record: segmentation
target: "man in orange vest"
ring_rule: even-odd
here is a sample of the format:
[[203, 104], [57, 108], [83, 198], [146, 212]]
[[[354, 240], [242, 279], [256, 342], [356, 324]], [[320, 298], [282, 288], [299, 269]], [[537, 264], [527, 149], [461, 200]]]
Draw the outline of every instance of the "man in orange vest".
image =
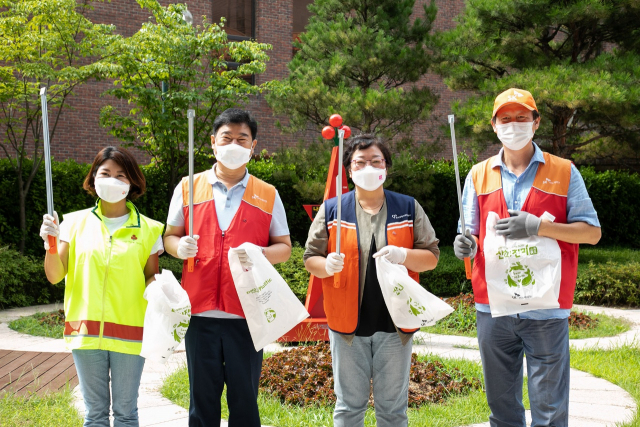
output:
[[[256, 353], [228, 265], [228, 250], [247, 242], [260, 246], [265, 257], [273, 264], [287, 261], [291, 252], [291, 243], [284, 208], [276, 188], [250, 175], [246, 167], [256, 147], [257, 123], [247, 111], [229, 108], [216, 118], [211, 139], [217, 162], [212, 169], [194, 176], [193, 197], [193, 238], [189, 237], [188, 222], [188, 181], [186, 177], [176, 188], [170, 205], [164, 242], [168, 253], [182, 259], [195, 258], [193, 272], [188, 272], [185, 260], [181, 283], [189, 295], [192, 307], [192, 319], [185, 338], [190, 387], [189, 427], [206, 427], [220, 424], [221, 412], [220, 398], [226, 383], [229, 412], [229, 426], [246, 427], [260, 427], [260, 421], [257, 403], [258, 385], [262, 363], [262, 350]], [[246, 254], [239, 254], [241, 264], [247, 269], [252, 264]]]
[[[496, 97], [491, 123], [503, 146], [498, 155], [474, 166], [466, 179], [463, 196], [463, 205], [466, 227], [455, 239], [454, 248], [457, 258], [474, 257], [472, 281], [477, 313], [478, 340], [483, 366], [487, 398], [491, 411], [490, 426], [526, 426], [525, 411], [522, 403], [523, 353], [526, 355], [532, 426], [566, 427], [568, 423], [569, 379], [569, 356], [568, 319], [572, 305], [577, 273], [578, 247], [580, 243], [597, 244], [602, 233], [597, 215], [579, 172], [571, 162], [543, 152], [533, 141], [533, 136], [540, 123], [540, 116], [534, 99], [528, 91], [511, 88]], [[561, 257], [555, 288], [560, 290], [548, 303], [551, 308], [522, 311], [517, 314], [493, 317], [487, 283], [497, 267], [484, 250], [488, 234], [525, 241], [533, 235], [553, 239], [550, 243], [558, 246]], [[499, 216], [494, 232], [486, 229], [490, 211]], [[523, 307], [527, 302], [515, 301]]]

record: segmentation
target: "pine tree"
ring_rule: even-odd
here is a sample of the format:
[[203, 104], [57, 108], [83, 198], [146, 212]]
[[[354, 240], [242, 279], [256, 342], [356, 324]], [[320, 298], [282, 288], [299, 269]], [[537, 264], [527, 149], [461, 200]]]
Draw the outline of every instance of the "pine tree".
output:
[[467, 126], [466, 130], [478, 149], [492, 142], [498, 143], [489, 122], [495, 97], [504, 90], [513, 87], [529, 90], [535, 98], [542, 117], [541, 126], [533, 139], [545, 149], [561, 157], [579, 159], [607, 156], [620, 158], [636, 155], [640, 146], [640, 46], [639, 37], [640, 3], [634, 0], [605, 1], [601, 0], [516, 0], [507, 2], [498, 0], [472, 0], [467, 2], [466, 10], [458, 19], [459, 25], [451, 31], [442, 34], [439, 43], [441, 57], [438, 68], [452, 90], [474, 90], [476, 95], [453, 106]]
[[320, 130], [333, 112], [341, 114], [346, 125], [364, 132], [373, 132], [392, 137], [400, 133], [409, 132], [414, 124], [425, 119], [438, 99], [430, 89], [416, 84], [427, 71], [431, 63], [429, 34], [436, 14], [435, 4], [423, 7], [423, 14], [413, 19], [414, 0], [317, 0], [308, 7], [313, 14], [305, 31], [294, 45], [299, 50], [289, 64], [290, 75], [281, 82], [272, 82], [272, 89], [267, 98], [275, 113], [286, 114], [289, 120], [283, 127], [286, 131], [293, 132], [306, 129]]

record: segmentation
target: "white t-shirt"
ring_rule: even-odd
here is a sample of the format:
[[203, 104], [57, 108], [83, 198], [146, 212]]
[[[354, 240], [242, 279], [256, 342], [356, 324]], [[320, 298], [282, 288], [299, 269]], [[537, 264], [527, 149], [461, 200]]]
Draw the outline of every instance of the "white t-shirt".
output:
[[[120, 229], [129, 219], [129, 214], [116, 218], [109, 218], [103, 217], [103, 222], [109, 231], [110, 235], [114, 234], [116, 230]], [[72, 227], [75, 216], [69, 216], [69, 218], [62, 221], [60, 225], [60, 230], [59, 239], [66, 242], [70, 242], [70, 231]], [[164, 251], [162, 236], [159, 236], [157, 240], [154, 244], [149, 255], [157, 253], [160, 256]]]

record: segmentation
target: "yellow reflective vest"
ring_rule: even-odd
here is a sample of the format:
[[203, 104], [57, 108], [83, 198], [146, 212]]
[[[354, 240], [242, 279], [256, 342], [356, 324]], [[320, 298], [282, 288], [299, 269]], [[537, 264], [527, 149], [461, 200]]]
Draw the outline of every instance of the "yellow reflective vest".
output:
[[70, 232], [68, 266], [64, 298], [65, 320], [64, 338], [69, 349], [100, 349], [129, 354], [140, 354], [144, 320], [147, 303], [143, 296], [145, 289], [144, 269], [153, 246], [164, 229], [163, 224], [143, 216], [131, 202], [127, 201], [130, 214], [128, 221], [111, 236], [104, 224], [100, 200], [95, 207], [65, 215], [73, 224]]

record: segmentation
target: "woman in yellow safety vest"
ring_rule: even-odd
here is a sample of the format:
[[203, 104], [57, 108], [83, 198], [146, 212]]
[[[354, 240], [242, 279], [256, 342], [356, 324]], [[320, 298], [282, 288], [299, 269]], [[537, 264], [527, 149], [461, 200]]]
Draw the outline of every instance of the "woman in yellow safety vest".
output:
[[[84, 426], [109, 426], [111, 395], [113, 399], [113, 415], [116, 426], [138, 426], [137, 398], [144, 361], [140, 355], [144, 318], [147, 304], [143, 296], [146, 285], [152, 282], [158, 270], [158, 256], [163, 252], [162, 239], [163, 225], [142, 215], [131, 202], [143, 194], [146, 187], [145, 179], [134, 157], [125, 150], [114, 147], [106, 147], [98, 153], [84, 182], [83, 189], [100, 198], [94, 207], [64, 215], [64, 221], [59, 225], [58, 216], [44, 215], [40, 233], [47, 251], [44, 265], [48, 280], [54, 284], [66, 277], [64, 302], [65, 318], [64, 339], [72, 352], [86, 409]], [[58, 253], [49, 253], [48, 236], [56, 237]]]

